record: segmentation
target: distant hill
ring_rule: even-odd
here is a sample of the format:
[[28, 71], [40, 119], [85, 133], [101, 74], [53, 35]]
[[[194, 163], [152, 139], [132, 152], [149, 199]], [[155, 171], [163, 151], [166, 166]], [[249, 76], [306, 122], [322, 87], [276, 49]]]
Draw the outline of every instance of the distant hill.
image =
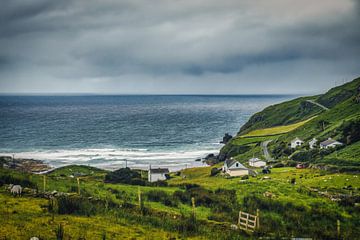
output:
[[[230, 157], [234, 157], [241, 161], [252, 155], [262, 156], [260, 143], [266, 140], [271, 140], [269, 147], [270, 153], [279, 161], [291, 160], [302, 161], [312, 164], [317, 163], [327, 164], [333, 166], [347, 166], [348, 168], [356, 166], [360, 169], [360, 157], [351, 153], [360, 147], [358, 142], [360, 137], [360, 77], [350, 82], [340, 86], [331, 89], [325, 93], [320, 95], [305, 97], [301, 97], [293, 100], [270, 106], [252, 116], [247, 123], [242, 126], [237, 136], [224, 146], [220, 153], [220, 160]], [[308, 143], [312, 138], [316, 138], [320, 142], [330, 138], [343, 142], [343, 146], [336, 149], [323, 150], [317, 149], [310, 151]], [[306, 143], [301, 147], [294, 150], [289, 150], [288, 143], [296, 137], [301, 139]]]

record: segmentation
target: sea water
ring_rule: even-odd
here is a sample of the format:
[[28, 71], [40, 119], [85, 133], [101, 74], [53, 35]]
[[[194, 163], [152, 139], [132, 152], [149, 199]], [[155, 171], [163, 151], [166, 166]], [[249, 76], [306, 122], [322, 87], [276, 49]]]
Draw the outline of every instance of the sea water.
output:
[[108, 169], [118, 169], [126, 165], [132, 168], [147, 168], [150, 164], [154, 167], [167, 167], [174, 170], [203, 164], [194, 160], [205, 157], [208, 153], [217, 153], [223, 145], [219, 143], [226, 132], [235, 135], [251, 115], [267, 106], [292, 98], [292, 96], [274, 95], [258, 96], [249, 96], [165, 95], [122, 95], [118, 96], [87, 95], [83, 96], [0, 96], [0, 155], [11, 155], [15, 154], [15, 158], [29, 158], [42, 160], [55, 167], [73, 164], [83, 164]]

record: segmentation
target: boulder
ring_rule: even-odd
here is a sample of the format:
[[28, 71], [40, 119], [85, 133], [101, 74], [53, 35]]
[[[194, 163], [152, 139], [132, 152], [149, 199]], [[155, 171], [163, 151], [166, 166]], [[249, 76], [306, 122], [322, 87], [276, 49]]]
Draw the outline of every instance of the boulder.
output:
[[231, 135], [227, 133], [225, 133], [225, 134], [222, 141], [220, 143], [226, 144], [227, 143], [232, 139], [232, 135]]

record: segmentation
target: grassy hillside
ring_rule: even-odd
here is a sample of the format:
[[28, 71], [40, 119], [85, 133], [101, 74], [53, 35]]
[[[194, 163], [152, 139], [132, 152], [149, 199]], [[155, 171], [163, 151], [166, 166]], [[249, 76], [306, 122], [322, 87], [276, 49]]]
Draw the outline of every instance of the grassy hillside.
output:
[[360, 78], [357, 78], [350, 82], [340, 86], [331, 89], [326, 93], [322, 95], [319, 96], [316, 100], [316, 101], [325, 106], [329, 108], [331, 108], [340, 103], [352, 97], [358, 93], [358, 89], [360, 85]]
[[262, 111], [255, 114], [251, 117], [247, 123], [242, 126], [240, 130], [238, 135], [242, 135], [254, 130], [268, 128], [276, 126], [280, 126], [287, 125], [303, 121], [312, 117], [318, 114], [324, 110], [320, 107], [306, 101], [316, 99], [316, 95], [315, 97], [303, 97], [293, 100], [270, 106], [266, 108]]
[[292, 131], [302, 126], [308, 122], [314, 119], [317, 116], [314, 116], [310, 118], [303, 121], [302, 121], [295, 123], [289, 125], [279, 126], [268, 128], [254, 130], [243, 135], [240, 136], [242, 137], [258, 137], [271, 136], [275, 135], [284, 134]]
[[[261, 152], [259, 145], [260, 142], [271, 139], [272, 141], [269, 146], [271, 154], [279, 161], [288, 162], [289, 159], [300, 161], [315, 165], [319, 163], [327, 165], [332, 168], [344, 171], [360, 171], [360, 156], [350, 153], [357, 153], [358, 144], [353, 142], [349, 142], [348, 138], [357, 134], [360, 123], [360, 107], [359, 98], [360, 78], [358, 78], [342, 86], [336, 87], [321, 95], [310, 97], [300, 98], [269, 107], [251, 117], [247, 123], [242, 127], [239, 133], [235, 138], [222, 148], [220, 156], [233, 157], [237, 159], [246, 161], [250, 156]], [[325, 151], [319, 149], [311, 151], [309, 149], [308, 142], [315, 137], [320, 142], [325, 140], [331, 138], [341, 141], [345, 144], [341, 149], [332, 149]], [[288, 145], [296, 136], [305, 141], [305, 143], [302, 147], [295, 150], [289, 148]], [[350, 122], [354, 122], [352, 128], [352, 133], [344, 133], [344, 127]], [[308, 99], [321, 104], [330, 109], [327, 110], [307, 101]], [[255, 139], [258, 138], [258, 142], [253, 141], [250, 145], [245, 138]], [[354, 141], [359, 141], [357, 137]], [[342, 166], [337, 169], [336, 166]]]
[[[228, 178], [220, 174], [211, 177], [211, 167], [185, 169], [178, 174], [173, 173], [171, 179], [167, 181], [168, 186], [142, 186], [104, 183], [104, 177], [98, 176], [95, 170], [81, 180], [81, 194], [74, 193], [69, 186], [76, 186], [76, 181], [62, 173], [73, 170], [74, 166], [66, 167], [47, 175], [47, 192], [63, 189], [67, 197], [57, 196], [54, 205], [42, 192], [42, 176], [30, 174], [21, 174], [8, 169], [1, 169], [0, 176], [1, 181], [8, 181], [7, 175], [13, 177], [12, 181], [28, 180], [21, 185], [38, 188], [38, 194], [33, 194], [26, 191], [22, 197], [14, 197], [2, 187], [0, 191], [0, 239], [28, 239], [34, 235], [43, 239], [55, 239], [57, 230], [60, 224], [64, 227], [64, 239], [244, 239], [264, 237], [269, 238], [297, 236], [298, 237], [312, 237], [316, 239], [333, 239], [336, 235], [336, 221], [341, 220], [341, 238], [354, 239], [360, 231], [358, 223], [360, 219], [360, 209], [353, 204], [359, 199], [360, 178], [352, 174], [333, 174], [314, 169], [275, 168], [265, 179], [261, 174], [243, 181], [238, 178]], [[231, 229], [230, 225], [236, 223], [239, 210], [255, 213], [256, 209], [260, 210], [261, 227], [253, 234]], [[140, 189], [144, 207], [142, 211], [138, 203], [138, 193]], [[193, 212], [191, 205], [191, 196], [195, 199], [195, 219], [191, 217]], [[76, 166], [78, 171], [86, 171], [87, 167]], [[73, 212], [64, 212], [72, 209], [77, 210]], [[349, 196], [343, 199], [339, 196]], [[340, 199], [333, 202], [333, 198]]]

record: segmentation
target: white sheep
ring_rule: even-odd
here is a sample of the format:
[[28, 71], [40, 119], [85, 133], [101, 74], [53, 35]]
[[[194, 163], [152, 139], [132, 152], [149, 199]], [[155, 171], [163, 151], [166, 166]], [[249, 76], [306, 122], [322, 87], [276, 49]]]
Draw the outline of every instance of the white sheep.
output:
[[19, 185], [12, 185], [12, 184], [9, 186], [10, 190], [10, 191], [15, 197], [16, 195], [21, 196], [22, 191], [22, 187]]

